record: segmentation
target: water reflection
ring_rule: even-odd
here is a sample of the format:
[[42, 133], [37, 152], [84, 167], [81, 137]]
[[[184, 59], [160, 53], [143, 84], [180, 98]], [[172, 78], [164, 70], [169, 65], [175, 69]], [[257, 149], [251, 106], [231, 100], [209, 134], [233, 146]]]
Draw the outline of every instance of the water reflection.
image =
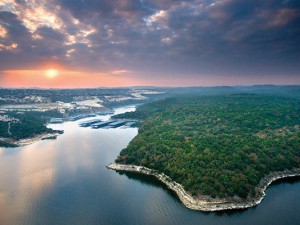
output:
[[[90, 172], [94, 177], [100, 170], [105, 170], [104, 164], [111, 162], [117, 155], [120, 148], [124, 148], [130, 140], [137, 134], [137, 128], [127, 129], [95, 130], [87, 128], [85, 130], [77, 125], [82, 121], [70, 122], [62, 124], [52, 124], [47, 127], [59, 130], [63, 130], [66, 132], [57, 138], [57, 140], [44, 140], [24, 147], [16, 148], [0, 148], [0, 224], [31, 224], [35, 221], [41, 219], [36, 213], [41, 210], [41, 204], [45, 206], [50, 203], [48, 197], [53, 195], [59, 189], [63, 189], [70, 184], [76, 183], [76, 177], [81, 174], [89, 175]], [[77, 194], [83, 195], [79, 198], [74, 197], [72, 201], [77, 199], [79, 205], [84, 195], [84, 189]], [[131, 111], [135, 109], [134, 107], [123, 108], [116, 110], [119, 112]], [[97, 116], [103, 120], [107, 120], [110, 116]], [[114, 143], [118, 137], [118, 144]], [[116, 154], [112, 155], [113, 150]]]
[[[105, 168], [107, 164], [113, 161], [119, 153], [137, 133], [137, 128], [123, 129], [96, 129], [84, 128], [77, 126], [83, 120], [61, 124], [52, 124], [48, 127], [66, 131], [56, 139], [58, 140], [46, 140], [21, 148], [0, 148], [0, 225], [70, 224], [175, 224], [241, 224], [245, 225], [256, 224], [288, 225], [297, 223], [300, 219], [299, 210], [300, 206], [299, 179], [291, 182], [276, 183], [267, 190], [267, 196], [259, 206], [243, 211], [234, 211], [222, 213], [205, 213], [187, 209], [178, 199], [176, 195], [153, 177], [137, 174], [111, 171]], [[135, 109], [134, 107], [116, 109], [117, 113]], [[98, 117], [106, 121], [109, 116]]]
[[[50, 190], [53, 184], [55, 176], [55, 170], [53, 166], [55, 159], [55, 152], [51, 151], [41, 151], [40, 147], [45, 147], [43, 143], [41, 142], [18, 149], [14, 154], [6, 154], [2, 155], [0, 169], [1, 173], [0, 177], [1, 181], [1, 198], [0, 207], [5, 210], [0, 212], [2, 222], [2, 216], [8, 225], [9, 224], [8, 218], [9, 220], [13, 218], [14, 223], [15, 223], [30, 214], [32, 209], [37, 203], [46, 190]], [[7, 149], [8, 151], [12, 149]]]
[[117, 173], [121, 175], [125, 175], [128, 179], [131, 179], [140, 183], [143, 184], [161, 189], [162, 190], [163, 190], [171, 196], [174, 197], [175, 201], [177, 201], [181, 203], [176, 194], [171, 190], [163, 183], [161, 182], [157, 179], [155, 177], [142, 174], [135, 173], [123, 171], [117, 171]]

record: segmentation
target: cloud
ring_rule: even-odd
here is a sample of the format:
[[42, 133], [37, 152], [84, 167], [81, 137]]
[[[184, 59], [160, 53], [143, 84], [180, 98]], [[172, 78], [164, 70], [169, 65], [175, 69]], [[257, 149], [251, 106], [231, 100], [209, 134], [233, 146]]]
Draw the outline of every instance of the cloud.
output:
[[124, 70], [115, 70], [110, 73], [113, 75], [119, 75], [126, 74], [132, 71], [126, 70], [122, 69]]
[[[171, 73], [174, 78], [189, 74], [238, 74], [250, 75], [254, 73], [272, 74], [299, 71], [300, 48], [298, 41], [300, 34], [300, 3], [296, 0], [268, 0], [264, 1], [256, 0], [192, 0], [188, 1], [174, 0], [62, 0], [32, 0], [24, 1], [2, 0], [0, 4], [0, 70], [7, 69], [30, 68], [46, 61], [56, 61], [68, 67], [81, 70], [106, 72], [112, 74], [122, 74], [127, 75], [128, 71], [146, 71], [153, 72], [153, 77]], [[129, 68], [125, 72], [121, 72], [113, 68]]]

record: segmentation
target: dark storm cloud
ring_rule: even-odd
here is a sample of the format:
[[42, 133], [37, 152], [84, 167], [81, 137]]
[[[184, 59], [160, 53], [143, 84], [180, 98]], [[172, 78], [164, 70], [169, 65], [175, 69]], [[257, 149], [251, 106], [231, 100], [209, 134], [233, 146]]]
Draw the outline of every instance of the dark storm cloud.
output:
[[[286, 41], [286, 47], [289, 48], [299, 36], [299, 9], [284, 7], [279, 8], [277, 4], [261, 3], [253, 1], [239, 1], [221, 1], [214, 4], [203, 7], [197, 15], [193, 14], [192, 9], [190, 5], [175, 10], [171, 12], [169, 22], [170, 28], [180, 33], [180, 37], [184, 39], [187, 45], [200, 50], [202, 46], [212, 46], [211, 50], [215, 52], [228, 48], [233, 54], [236, 47], [247, 48], [252, 49], [253, 53], [260, 50], [260, 48], [266, 44], [271, 45], [279, 41]], [[288, 17], [280, 14], [290, 14]], [[255, 49], [252, 47], [258, 47]]]
[[222, 1], [194, 1], [194, 3], [182, 4], [182, 2], [174, 5], [168, 12], [168, 28], [178, 34], [170, 47], [170, 51], [175, 49], [175, 55], [183, 60], [187, 57], [184, 62], [188, 61], [191, 66], [197, 68], [198, 64], [202, 69], [207, 68], [216, 72], [220, 69], [224, 69], [230, 72], [238, 71], [239, 72], [245, 68], [254, 71], [254, 67], [268, 67], [270, 73], [273, 72], [271, 67], [277, 67], [280, 62], [286, 65], [290, 65], [296, 72], [299, 67], [299, 56], [300, 51], [298, 41], [300, 36], [299, 5], [293, 1], [247, 1], [226, 0]]
[[[49, 27], [40, 27], [32, 34], [29, 31], [23, 24], [22, 22], [18, 20], [16, 15], [12, 13], [8, 12], [0, 12], [0, 22], [7, 32], [6, 36], [1, 43], [3, 47], [0, 52], [0, 60], [1, 58], [0, 68], [1, 70], [14, 69], [25, 69], [35, 67], [37, 67], [37, 64], [64, 55], [64, 51], [61, 51], [63, 44], [64, 36], [58, 32]], [[39, 35], [39, 39], [33, 40], [32, 35]]]
[[[54, 58], [70, 66], [83, 69], [109, 71], [117, 68], [140, 71], [145, 70], [163, 73], [173, 73], [175, 77], [181, 75], [185, 72], [193, 74], [242, 74], [249, 75], [253, 73], [281, 74], [287, 71], [292, 74], [297, 74], [300, 68], [300, 45], [298, 44], [300, 36], [300, 3], [296, 0], [267, 0], [263, 1], [255, 0], [194, 0], [188, 1], [166, 0], [51, 0], [45, 4], [41, 1], [32, 0], [33, 4], [23, 1], [7, 3], [6, 8], [15, 8], [13, 12], [0, 12], [0, 24], [7, 33], [0, 40], [2, 45], [8, 46], [14, 43], [18, 44], [18, 49], [0, 48], [0, 64], [12, 55], [22, 62], [26, 62], [30, 64], [31, 60]], [[42, 12], [49, 12], [45, 20], [28, 22], [30, 13], [37, 15]], [[30, 57], [25, 57], [25, 51], [30, 53]]]
[[139, 19], [149, 13], [149, 9], [141, 1], [137, 0], [113, 0], [115, 1], [107, 0], [82, 0], [84, 1], [78, 0], [59, 0], [57, 1], [64, 9], [69, 10], [74, 17], [83, 21], [97, 25], [97, 19], [101, 19], [100, 23], [103, 21], [109, 21], [121, 19]]
[[2, 11], [4, 12], [0, 12], [0, 22], [2, 26], [6, 29], [7, 33], [7, 38], [3, 41], [12, 42], [26, 43], [30, 42], [30, 38], [31, 40], [30, 34], [27, 29], [22, 23], [22, 22], [17, 19], [17, 15], [14, 14], [10, 12], [8, 12]]
[[[31, 38], [30, 34], [27, 29], [22, 23], [22, 22], [17, 19], [17, 15], [14, 14], [10, 12], [7, 12], [3, 11], [5, 12], [0, 12], [0, 25], [6, 30], [6, 34], [5, 37], [0, 39], [1, 41], [0, 43], [2, 48], [0, 52], [0, 69], [5, 69], [10, 67], [18, 61], [15, 57], [16, 54], [21, 54], [18, 52], [26, 50], [27, 46], [31, 44]], [[17, 46], [20, 50], [16, 50], [16, 49], [9, 47], [13, 45]], [[20, 63], [22, 67], [22, 62], [20, 62]]]
[[38, 28], [35, 33], [37, 35], [38, 35], [44, 40], [48, 39], [48, 41], [54, 42], [58, 42], [60, 43], [64, 41], [65, 41], [65, 37], [62, 33], [58, 31], [53, 29], [54, 28], [43, 26], [45, 27], [38, 27]]

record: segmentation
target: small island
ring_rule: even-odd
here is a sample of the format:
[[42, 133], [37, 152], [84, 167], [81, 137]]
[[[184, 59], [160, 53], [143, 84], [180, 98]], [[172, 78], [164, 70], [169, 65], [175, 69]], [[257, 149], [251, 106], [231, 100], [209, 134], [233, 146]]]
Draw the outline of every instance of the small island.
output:
[[213, 211], [248, 208], [259, 204], [264, 197], [266, 188], [275, 180], [287, 177], [300, 175], [300, 103], [299, 99], [274, 95], [250, 94], [231, 94], [233, 95], [200, 96], [185, 96], [169, 98], [144, 105], [133, 112], [115, 116], [121, 118], [140, 119], [139, 133], [120, 154], [114, 163], [106, 166], [110, 169], [140, 173], [154, 176], [167, 185], [168, 188], [174, 191], [185, 206], [192, 209], [204, 211]]

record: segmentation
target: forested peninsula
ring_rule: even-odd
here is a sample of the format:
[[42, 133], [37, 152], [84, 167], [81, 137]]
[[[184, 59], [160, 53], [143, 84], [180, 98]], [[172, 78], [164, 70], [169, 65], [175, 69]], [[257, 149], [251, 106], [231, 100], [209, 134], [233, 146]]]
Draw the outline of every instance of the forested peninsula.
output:
[[[134, 112], [117, 115], [118, 118], [135, 118], [141, 121], [138, 134], [120, 154], [116, 160], [116, 164], [110, 164], [110, 169], [139, 172], [155, 176], [176, 192], [178, 196], [185, 205], [190, 208], [207, 211], [248, 207], [258, 204], [264, 196], [264, 190], [274, 180], [289, 176], [299, 175], [300, 161], [300, 99], [272, 95], [250, 94], [232, 94], [234, 95], [210, 96], [187, 96], [170, 98], [154, 102], [140, 107]], [[193, 201], [195, 206], [190, 207], [183, 200]], [[205, 204], [205, 207], [195, 207], [198, 205]], [[158, 177], [165, 176], [163, 180]], [[183, 190], [185, 194], [181, 196]]]
[[48, 128], [46, 126], [48, 119], [46, 116], [55, 116], [60, 115], [57, 111], [39, 112], [18, 112], [10, 111], [6, 113], [6, 117], [9, 118], [9, 121], [0, 121], [0, 147], [17, 147], [27, 145], [43, 139], [50, 139], [55, 138], [60, 134], [64, 131], [59, 131]]

